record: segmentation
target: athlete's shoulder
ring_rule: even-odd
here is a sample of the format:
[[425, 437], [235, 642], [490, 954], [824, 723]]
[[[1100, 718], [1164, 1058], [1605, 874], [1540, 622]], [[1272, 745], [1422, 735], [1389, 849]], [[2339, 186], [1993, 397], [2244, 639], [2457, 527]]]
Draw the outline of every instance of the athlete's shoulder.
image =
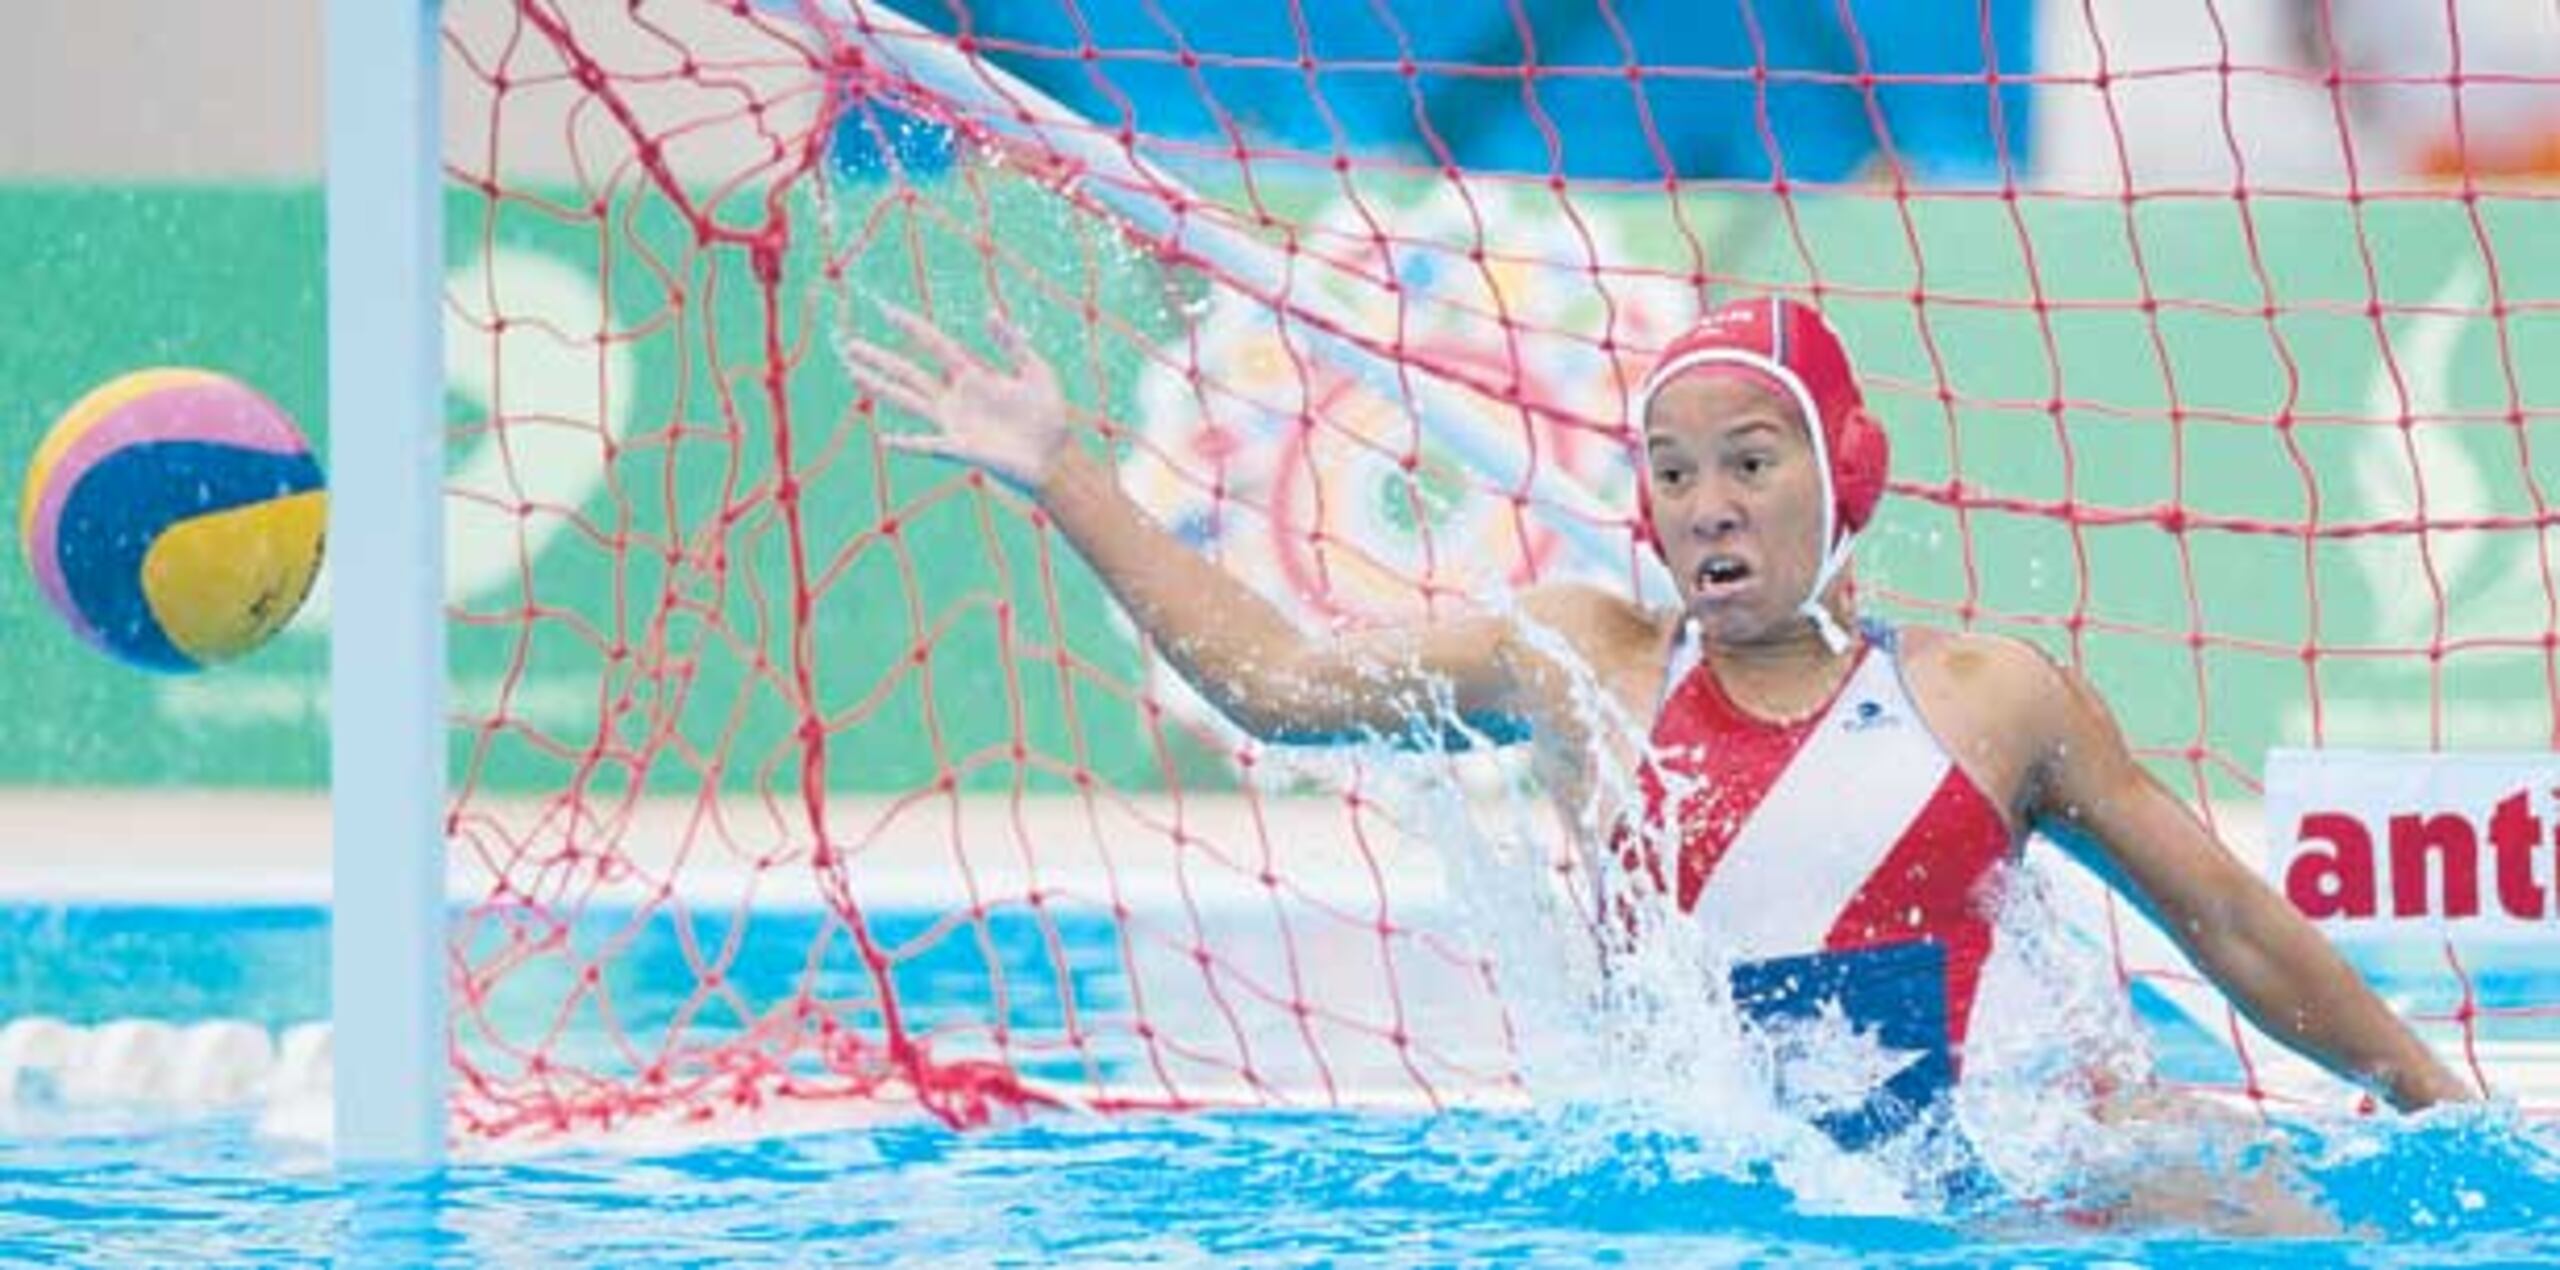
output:
[[2061, 668], [2042, 648], [2022, 638], [2005, 634], [1957, 630], [1921, 624], [1909, 624], [1892, 627], [1906, 658], [1934, 658], [1966, 673], [2014, 676], [2038, 676], [2056, 673]]
[[1909, 625], [1897, 631], [1906, 674], [1942, 680], [1965, 697], [2002, 714], [2039, 716], [2066, 703], [2076, 692], [2073, 673], [2037, 645], [2016, 636]]
[[1519, 609], [1528, 618], [1580, 642], [1595, 641], [1653, 640], [1662, 633], [1667, 618], [1649, 611], [1622, 593], [1584, 582], [1562, 581], [1541, 584], [1520, 593]]
[[1923, 629], [1904, 636], [1906, 677], [1942, 683], [1951, 694], [1972, 703], [1979, 723], [2044, 752], [2103, 752], [2119, 731], [2112, 708], [2083, 673], [2030, 641], [2006, 635]]
[[1518, 638], [1517, 626], [1533, 625], [1562, 640], [1577, 660], [1605, 676], [1637, 659], [1658, 655], [1669, 629], [1667, 616], [1651, 613], [1623, 594], [1583, 582], [1552, 582], [1519, 593], [1513, 643], [1532, 660], [1550, 659], [1556, 651], [1546, 640]]

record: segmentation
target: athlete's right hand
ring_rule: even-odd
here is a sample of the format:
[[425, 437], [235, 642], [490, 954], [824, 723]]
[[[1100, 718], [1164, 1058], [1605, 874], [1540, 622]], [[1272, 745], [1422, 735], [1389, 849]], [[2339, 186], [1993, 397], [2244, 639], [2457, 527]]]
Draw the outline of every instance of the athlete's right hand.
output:
[[989, 330], [1003, 361], [986, 360], [913, 312], [882, 301], [881, 312], [910, 338], [906, 354], [851, 338], [842, 347], [861, 384], [881, 399], [931, 423], [934, 433], [884, 435], [881, 442], [889, 448], [972, 463], [1032, 494], [1040, 491], [1069, 445], [1069, 413], [1052, 368], [1031, 349], [1021, 331], [1001, 316], [989, 319]]

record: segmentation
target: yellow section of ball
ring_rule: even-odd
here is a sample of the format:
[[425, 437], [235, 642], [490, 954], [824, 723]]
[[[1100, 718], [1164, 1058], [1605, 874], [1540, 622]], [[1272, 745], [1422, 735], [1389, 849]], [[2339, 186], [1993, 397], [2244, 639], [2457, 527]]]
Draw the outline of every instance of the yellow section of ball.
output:
[[144, 597], [173, 645], [203, 666], [231, 659], [259, 646], [293, 616], [309, 593], [322, 561], [327, 515], [327, 493], [316, 490], [188, 519], [166, 529], [152, 545], [141, 564]]

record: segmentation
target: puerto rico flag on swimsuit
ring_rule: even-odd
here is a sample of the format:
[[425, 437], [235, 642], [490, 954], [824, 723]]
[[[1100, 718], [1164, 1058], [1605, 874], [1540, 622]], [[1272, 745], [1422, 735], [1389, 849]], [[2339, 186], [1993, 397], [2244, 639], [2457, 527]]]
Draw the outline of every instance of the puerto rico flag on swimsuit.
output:
[[1880, 1106], [1824, 1126], [1843, 1139], [1871, 1139], [1904, 1121], [1953, 1081], [1993, 932], [1984, 882], [2014, 853], [2015, 841], [2000, 812], [1939, 744], [1907, 697], [1892, 631], [1871, 625], [1868, 645], [1831, 700], [1806, 720], [1777, 724], [1743, 713], [1685, 642], [1677, 653], [1641, 779], [1655, 840], [1679, 847], [1671, 878], [1654, 877], [1672, 889], [1680, 910], [1733, 958], [1736, 1003], [1759, 1019], [1809, 1016], [1829, 1005], [1886, 1047], [1923, 1055], [1886, 1084]]

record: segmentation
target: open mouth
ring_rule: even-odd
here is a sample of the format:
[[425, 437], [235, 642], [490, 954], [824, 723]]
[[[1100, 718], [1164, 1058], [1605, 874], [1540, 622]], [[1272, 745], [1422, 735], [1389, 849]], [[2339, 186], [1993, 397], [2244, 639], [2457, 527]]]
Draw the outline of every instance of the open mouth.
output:
[[1702, 597], [1713, 598], [1732, 593], [1746, 586], [1755, 574], [1747, 562], [1735, 555], [1711, 555], [1700, 563], [1695, 574], [1696, 589]]

